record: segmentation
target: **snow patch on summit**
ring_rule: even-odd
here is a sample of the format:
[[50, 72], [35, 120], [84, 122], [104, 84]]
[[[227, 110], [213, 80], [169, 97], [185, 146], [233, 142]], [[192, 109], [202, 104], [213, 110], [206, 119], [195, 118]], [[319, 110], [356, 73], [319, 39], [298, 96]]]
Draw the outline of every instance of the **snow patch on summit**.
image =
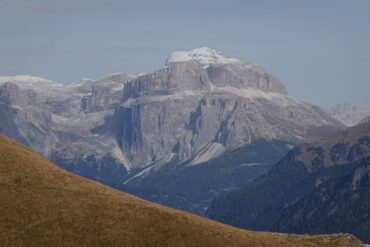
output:
[[224, 64], [237, 63], [241, 63], [243, 62], [237, 59], [233, 58], [232, 58], [226, 55], [221, 52], [211, 49], [207, 47], [202, 47], [200, 48], [194, 49], [190, 51], [176, 51], [170, 54], [169, 58], [166, 60], [166, 64], [173, 62], [180, 62], [195, 61], [199, 63], [204, 65], [215, 64]]

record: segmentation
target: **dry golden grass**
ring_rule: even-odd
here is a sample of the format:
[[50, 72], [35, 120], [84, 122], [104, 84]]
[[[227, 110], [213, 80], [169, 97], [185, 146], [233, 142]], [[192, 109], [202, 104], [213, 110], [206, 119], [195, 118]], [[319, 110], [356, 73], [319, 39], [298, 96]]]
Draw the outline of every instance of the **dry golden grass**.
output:
[[164, 246], [265, 246], [337, 246], [341, 242], [349, 242], [353, 246], [361, 246], [360, 242], [351, 235], [341, 234], [333, 236], [325, 235], [315, 236], [295, 235], [255, 232], [234, 228], [197, 216], [151, 203], [87, 179], [69, 173], [50, 163], [42, 157], [31, 150], [3, 136], [0, 136], [0, 246], [141, 246], [145, 247]]

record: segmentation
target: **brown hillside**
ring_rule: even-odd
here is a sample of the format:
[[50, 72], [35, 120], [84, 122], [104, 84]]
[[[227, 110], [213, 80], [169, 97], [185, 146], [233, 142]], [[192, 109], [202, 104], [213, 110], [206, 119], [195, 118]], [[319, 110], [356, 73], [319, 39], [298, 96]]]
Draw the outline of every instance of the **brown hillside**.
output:
[[[322, 155], [323, 162], [326, 167], [343, 164], [368, 156], [370, 152], [370, 146], [368, 142], [364, 142], [361, 146], [361, 152], [357, 152], [355, 157], [351, 160], [347, 160], [350, 148], [357, 144], [357, 146], [361, 145], [358, 143], [361, 138], [370, 137], [370, 122], [367, 122], [350, 127], [343, 131], [338, 132], [331, 136], [315, 142], [311, 144], [305, 144], [301, 145], [300, 150], [300, 154], [297, 159], [307, 165], [310, 171], [312, 162], [319, 156], [314, 150], [319, 147], [323, 149], [324, 153]], [[348, 145], [347, 149], [341, 151], [341, 157], [334, 161], [331, 159], [332, 153], [333, 148], [340, 143]]]
[[288, 246], [359, 246], [363, 245], [355, 238], [349, 234], [307, 236], [254, 232], [230, 227], [198, 216], [157, 205], [67, 172], [50, 163], [42, 157], [31, 150], [1, 135], [0, 138], [0, 246], [152, 246], [213, 246]]

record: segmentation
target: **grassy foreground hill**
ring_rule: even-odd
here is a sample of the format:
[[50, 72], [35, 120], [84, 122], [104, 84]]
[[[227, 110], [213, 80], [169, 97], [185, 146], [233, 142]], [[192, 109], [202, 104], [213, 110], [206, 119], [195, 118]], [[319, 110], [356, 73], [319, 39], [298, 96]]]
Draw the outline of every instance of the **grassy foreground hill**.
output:
[[0, 135], [0, 246], [174, 246], [312, 246], [362, 246], [361, 242], [350, 234], [323, 235], [293, 235], [272, 233], [254, 232], [231, 227], [191, 214], [157, 205], [67, 172], [50, 163], [40, 155], [10, 139]]

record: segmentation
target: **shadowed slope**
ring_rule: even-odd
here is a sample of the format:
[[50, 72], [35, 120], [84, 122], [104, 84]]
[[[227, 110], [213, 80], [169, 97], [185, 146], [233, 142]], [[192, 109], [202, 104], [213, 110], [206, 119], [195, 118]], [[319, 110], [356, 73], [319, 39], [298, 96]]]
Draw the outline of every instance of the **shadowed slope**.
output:
[[302, 144], [291, 150], [284, 158], [274, 165], [268, 173], [255, 180], [241, 189], [220, 196], [213, 201], [207, 212], [209, 218], [238, 227], [262, 231], [273, 231], [304, 234], [347, 232], [352, 233], [364, 241], [370, 241], [370, 123], [364, 123], [337, 133], [329, 137], [310, 144]]
[[306, 236], [253, 232], [234, 228], [200, 217], [154, 204], [69, 173], [62, 170], [31, 150], [1, 135], [0, 137], [0, 246], [336, 246], [340, 243], [347, 244], [351, 246], [362, 246], [360, 242], [351, 235], [343, 234], [336, 235]]

